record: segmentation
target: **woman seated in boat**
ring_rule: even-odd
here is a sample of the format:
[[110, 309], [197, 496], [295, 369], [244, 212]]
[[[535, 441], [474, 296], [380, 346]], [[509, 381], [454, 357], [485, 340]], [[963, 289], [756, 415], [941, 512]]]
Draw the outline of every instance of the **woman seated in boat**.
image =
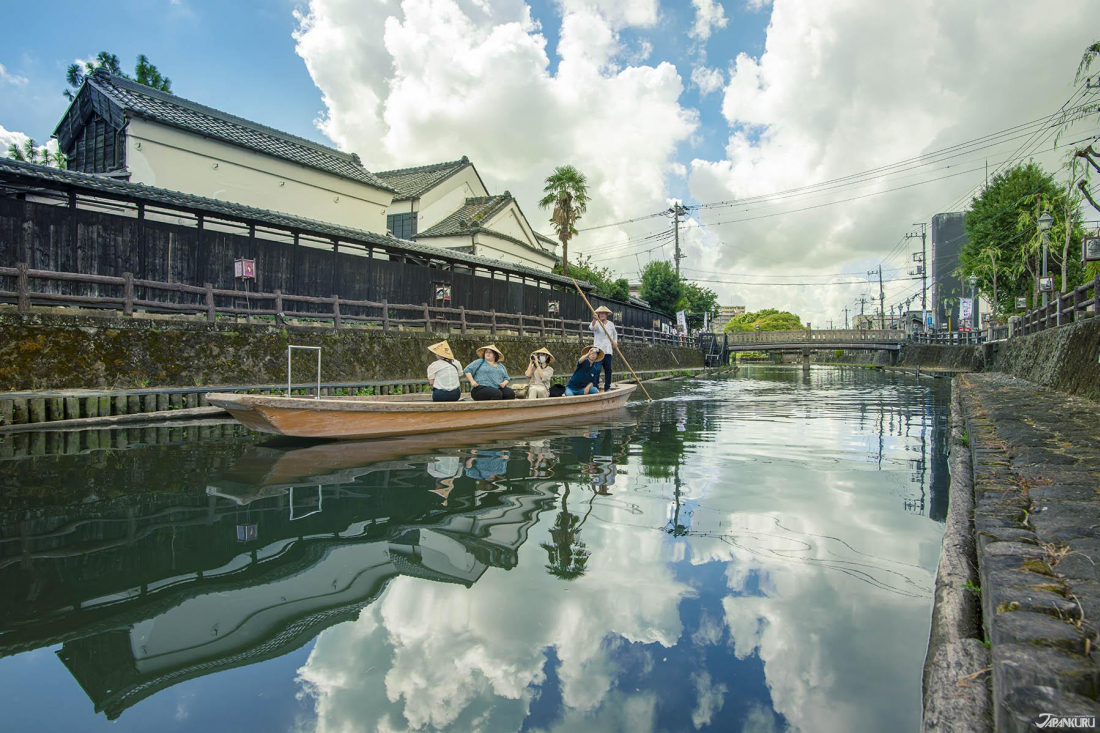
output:
[[471, 386], [471, 397], [478, 401], [490, 400], [515, 399], [515, 393], [509, 386], [509, 376], [502, 362], [504, 358], [502, 352], [494, 345], [487, 345], [476, 350], [479, 358], [470, 363], [463, 372]]
[[554, 371], [551, 365], [555, 357], [544, 347], [530, 354], [530, 362], [524, 375], [529, 379], [528, 386], [527, 399], [536, 399], [550, 397], [549, 392]]
[[565, 387], [565, 396], [572, 396], [599, 393], [597, 385], [602, 371], [602, 361], [604, 353], [601, 349], [595, 346], [589, 346], [578, 361], [574, 372]]
[[454, 359], [452, 351], [447, 341], [441, 341], [428, 347], [429, 351], [438, 357], [428, 368], [427, 373], [429, 384], [432, 388], [432, 400], [442, 402], [458, 401], [461, 397], [460, 386], [460, 377], [462, 370], [460, 363]]

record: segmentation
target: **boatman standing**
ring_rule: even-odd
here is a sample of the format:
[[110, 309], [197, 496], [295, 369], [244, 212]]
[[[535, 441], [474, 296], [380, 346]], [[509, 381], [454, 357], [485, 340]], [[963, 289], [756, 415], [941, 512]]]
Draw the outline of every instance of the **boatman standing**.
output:
[[594, 345], [603, 351], [604, 355], [602, 362], [602, 366], [604, 377], [604, 392], [611, 390], [612, 375], [612, 361], [614, 349], [617, 345], [618, 339], [615, 325], [608, 317], [612, 312], [605, 306], [601, 306], [595, 310], [596, 317], [589, 326], [594, 335]]

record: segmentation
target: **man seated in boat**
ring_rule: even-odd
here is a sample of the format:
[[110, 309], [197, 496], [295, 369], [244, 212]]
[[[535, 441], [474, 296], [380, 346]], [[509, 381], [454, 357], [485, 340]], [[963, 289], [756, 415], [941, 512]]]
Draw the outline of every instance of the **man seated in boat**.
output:
[[549, 397], [552, 379], [554, 372], [552, 365], [555, 357], [544, 347], [530, 354], [530, 362], [525, 374], [528, 379], [527, 399], [537, 399]]
[[476, 401], [490, 400], [515, 399], [515, 393], [509, 386], [509, 376], [503, 364], [504, 357], [502, 352], [493, 344], [481, 347], [476, 352], [479, 358], [471, 362], [463, 372], [471, 386], [471, 397]]
[[599, 379], [603, 369], [602, 362], [604, 352], [596, 346], [589, 346], [578, 361], [573, 374], [567, 383], [565, 389], [565, 396], [572, 396], [597, 393]]
[[460, 377], [462, 370], [460, 363], [454, 359], [453, 353], [448, 342], [445, 340], [428, 346], [428, 350], [438, 358], [428, 367], [427, 374], [429, 384], [432, 388], [432, 400], [442, 402], [458, 401], [461, 397], [460, 386]]

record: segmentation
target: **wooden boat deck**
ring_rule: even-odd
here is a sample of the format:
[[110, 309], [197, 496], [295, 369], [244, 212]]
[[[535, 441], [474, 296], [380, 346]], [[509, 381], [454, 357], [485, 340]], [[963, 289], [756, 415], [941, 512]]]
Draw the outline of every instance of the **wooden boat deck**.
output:
[[262, 432], [296, 437], [340, 439], [385, 437], [504, 425], [535, 420], [582, 416], [616, 409], [624, 405], [637, 385], [616, 385], [611, 391], [598, 394], [528, 400], [474, 401], [468, 397], [456, 402], [432, 402], [429, 394], [321, 398], [228, 394], [207, 397], [209, 403], [225, 409], [248, 428]]

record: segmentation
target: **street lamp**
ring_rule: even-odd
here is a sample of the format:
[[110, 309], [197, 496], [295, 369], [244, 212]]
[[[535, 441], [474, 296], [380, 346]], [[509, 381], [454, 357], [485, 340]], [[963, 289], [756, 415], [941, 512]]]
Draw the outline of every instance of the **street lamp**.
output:
[[[1044, 211], [1038, 219], [1038, 224], [1042, 238], [1042, 277], [1047, 277], [1048, 271], [1048, 242], [1049, 232], [1054, 222], [1054, 218], [1048, 212]], [[1048, 300], [1048, 296], [1045, 290], [1042, 294], [1042, 306], [1047, 306]]]
[[976, 290], [976, 286], [978, 282], [978, 278], [974, 275], [970, 275], [967, 280], [971, 290], [971, 330], [976, 332], [978, 327]]

